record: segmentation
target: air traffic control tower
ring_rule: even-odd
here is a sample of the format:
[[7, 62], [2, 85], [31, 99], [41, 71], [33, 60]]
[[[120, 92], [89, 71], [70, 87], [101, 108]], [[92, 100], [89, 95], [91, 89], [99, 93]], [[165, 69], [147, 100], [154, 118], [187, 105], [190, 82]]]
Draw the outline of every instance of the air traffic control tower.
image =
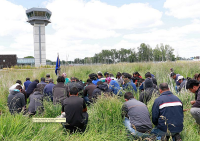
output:
[[26, 14], [28, 18], [28, 22], [32, 25], [33, 25], [33, 29], [34, 45], [34, 50], [35, 66], [37, 67], [42, 65], [46, 65], [46, 54], [45, 37], [45, 26], [49, 24], [47, 23], [50, 23], [50, 19], [52, 12], [45, 8], [32, 8], [27, 10], [26, 9]]

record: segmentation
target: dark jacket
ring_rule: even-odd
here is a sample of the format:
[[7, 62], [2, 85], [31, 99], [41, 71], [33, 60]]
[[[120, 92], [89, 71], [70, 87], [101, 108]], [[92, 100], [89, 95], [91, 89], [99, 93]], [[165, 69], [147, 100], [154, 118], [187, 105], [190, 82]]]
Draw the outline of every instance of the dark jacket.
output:
[[[55, 85], [51, 82], [45, 86], [43, 92], [45, 97], [48, 97], [47, 100], [52, 99], [50, 100], [53, 101], [53, 88]], [[48, 99], [48, 98], [49, 98], [50, 99]]]
[[43, 94], [44, 87], [48, 84], [42, 81], [41, 82], [37, 84], [37, 88], [39, 88], [41, 93]]
[[68, 97], [69, 97], [68, 89], [67, 86], [65, 86], [63, 82], [60, 82], [54, 86], [53, 89], [53, 104], [60, 104], [58, 103], [62, 104], [63, 100]]
[[186, 90], [187, 79], [183, 80], [183, 81], [178, 88], [178, 92], [179, 91], [183, 90], [181, 89]]
[[144, 92], [143, 90], [140, 94], [139, 101], [143, 102], [143, 103], [147, 104], [147, 103], [151, 98], [153, 96], [158, 96], [159, 94], [158, 90], [153, 87], [153, 82], [151, 78], [146, 78], [144, 83], [145, 87]]
[[34, 93], [30, 95], [29, 100], [30, 98], [30, 103], [28, 109], [28, 110], [30, 113], [34, 113], [38, 110], [40, 112], [42, 112], [44, 107], [43, 106], [43, 95], [39, 92], [41, 91], [35, 91]]
[[192, 107], [195, 107], [200, 108], [200, 86], [199, 89], [196, 91], [195, 96], [195, 101], [196, 99], [195, 105], [194, 103]]
[[109, 94], [111, 93], [111, 90], [109, 89], [107, 84], [105, 83], [98, 85], [96, 89], [94, 90], [92, 94], [93, 98], [97, 98], [99, 94], [100, 96], [102, 92], [106, 94], [106, 93]]
[[92, 94], [94, 90], [95, 90], [97, 86], [94, 84], [93, 83], [89, 84], [88, 86], [86, 86], [84, 91], [83, 92], [83, 96], [88, 96], [88, 97], [91, 101], [92, 97]]
[[77, 91], [80, 91], [84, 89], [84, 84], [81, 82], [69, 82], [71, 83], [67, 83], [67, 87], [70, 89], [74, 87], [75, 87], [79, 90]]
[[82, 112], [83, 114], [83, 109], [87, 108], [86, 107], [86, 105], [83, 99], [84, 98], [81, 98], [77, 96], [70, 96], [70, 97], [65, 99], [63, 102], [62, 107], [62, 111], [65, 112], [66, 118], [66, 122], [71, 126], [75, 126], [81, 128], [83, 127], [84, 123], [84, 118]]
[[38, 82], [34, 81], [30, 83], [26, 91], [27, 97], [28, 98], [31, 93], [32, 95], [33, 90], [37, 87]]
[[15, 89], [11, 91], [11, 92], [8, 96], [7, 104], [10, 112], [12, 114], [16, 112], [17, 113], [21, 112], [22, 109], [25, 105], [25, 98], [24, 94], [22, 94], [19, 90]]
[[137, 131], [145, 133], [143, 132], [145, 132], [152, 128], [152, 124], [150, 118], [149, 112], [146, 105], [143, 103], [133, 98], [130, 99], [124, 103], [124, 104], [122, 108], [122, 116], [125, 116], [129, 118], [130, 120], [131, 126], [132, 124], [132, 128], [136, 128]]
[[168, 124], [168, 128], [171, 133], [178, 133], [182, 131], [183, 129], [183, 119], [184, 117], [183, 112], [183, 108], [181, 100], [177, 97], [170, 91], [165, 91], [155, 100], [152, 109], [152, 121], [155, 126], [158, 126], [156, 127], [164, 132], [167, 132], [167, 126]]

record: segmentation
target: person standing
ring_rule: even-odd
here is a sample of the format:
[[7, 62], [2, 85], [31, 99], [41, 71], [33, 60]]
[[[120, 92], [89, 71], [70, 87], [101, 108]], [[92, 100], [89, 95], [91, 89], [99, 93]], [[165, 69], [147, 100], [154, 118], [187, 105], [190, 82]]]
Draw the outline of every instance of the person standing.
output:
[[[167, 83], [161, 83], [159, 87], [159, 90], [161, 94], [154, 102], [152, 109], [152, 121], [155, 126], [151, 133], [158, 137], [157, 138], [157, 139], [162, 138], [160, 139], [164, 139], [169, 136], [172, 135], [172, 138], [176, 138], [176, 140], [181, 140], [180, 134], [179, 134], [183, 129], [183, 117], [184, 119], [183, 110], [183, 106], [181, 100], [177, 97], [170, 91]], [[170, 135], [168, 132], [166, 131], [170, 131]]]

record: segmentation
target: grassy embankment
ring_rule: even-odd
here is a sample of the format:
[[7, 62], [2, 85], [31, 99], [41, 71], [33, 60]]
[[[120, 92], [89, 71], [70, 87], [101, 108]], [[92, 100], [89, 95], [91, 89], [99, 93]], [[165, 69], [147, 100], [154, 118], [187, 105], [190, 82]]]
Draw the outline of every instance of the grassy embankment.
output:
[[[33, 123], [31, 118], [25, 117], [21, 115], [11, 116], [6, 105], [8, 93], [8, 88], [15, 83], [17, 79], [24, 81], [26, 77], [30, 77], [32, 81], [37, 78], [44, 77], [49, 72], [55, 81], [56, 77], [53, 69], [43, 69], [21, 70], [14, 70], [8, 70], [0, 71], [0, 109], [2, 113], [0, 117], [0, 140], [75, 140], [79, 141], [84, 140], [129, 140], [129, 138], [127, 137], [125, 129], [122, 123], [123, 121], [121, 118], [121, 107], [123, 103], [123, 98], [114, 97], [110, 98], [106, 98], [100, 99], [97, 103], [92, 106], [88, 108], [89, 117], [89, 121], [87, 131], [83, 134], [78, 133], [71, 135], [67, 134], [59, 123]], [[163, 82], [167, 82], [170, 86], [171, 91], [175, 93], [173, 86], [174, 82], [169, 77], [169, 68], [173, 67], [176, 73], [178, 73], [186, 77], [192, 77], [196, 73], [200, 73], [200, 63], [196, 62], [183, 63], [179, 62], [180, 63], [144, 63], [122, 64], [111, 65], [91, 66], [82, 66], [63, 68], [61, 72], [65, 71], [69, 77], [75, 76], [84, 81], [88, 78], [88, 74], [95, 72], [101, 71], [103, 72], [107, 71], [115, 75], [118, 71], [132, 73], [137, 71], [144, 77], [145, 72], [149, 71], [155, 75], [159, 84]], [[189, 111], [184, 113], [184, 129], [181, 134], [183, 141], [196, 141], [200, 140], [199, 131], [199, 127], [191, 116]], [[61, 110], [61, 106], [54, 106], [50, 103], [45, 102], [45, 111], [43, 115], [37, 115], [34, 117], [55, 117], [59, 115]], [[190, 101], [194, 99], [194, 94], [187, 92], [183, 92], [177, 95], [183, 102], [184, 109], [188, 109], [191, 108]], [[147, 105], [151, 114], [152, 105], [155, 98], [153, 98]], [[136, 99], [138, 99], [138, 94], [137, 92]]]

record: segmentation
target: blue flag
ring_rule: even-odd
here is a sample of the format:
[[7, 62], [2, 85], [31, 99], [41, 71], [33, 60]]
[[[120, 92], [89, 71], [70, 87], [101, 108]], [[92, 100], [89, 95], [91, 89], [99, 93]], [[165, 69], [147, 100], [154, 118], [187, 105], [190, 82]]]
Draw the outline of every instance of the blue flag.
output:
[[57, 75], [57, 71], [60, 67], [60, 62], [59, 55], [57, 58], [55, 70], [56, 75]]

